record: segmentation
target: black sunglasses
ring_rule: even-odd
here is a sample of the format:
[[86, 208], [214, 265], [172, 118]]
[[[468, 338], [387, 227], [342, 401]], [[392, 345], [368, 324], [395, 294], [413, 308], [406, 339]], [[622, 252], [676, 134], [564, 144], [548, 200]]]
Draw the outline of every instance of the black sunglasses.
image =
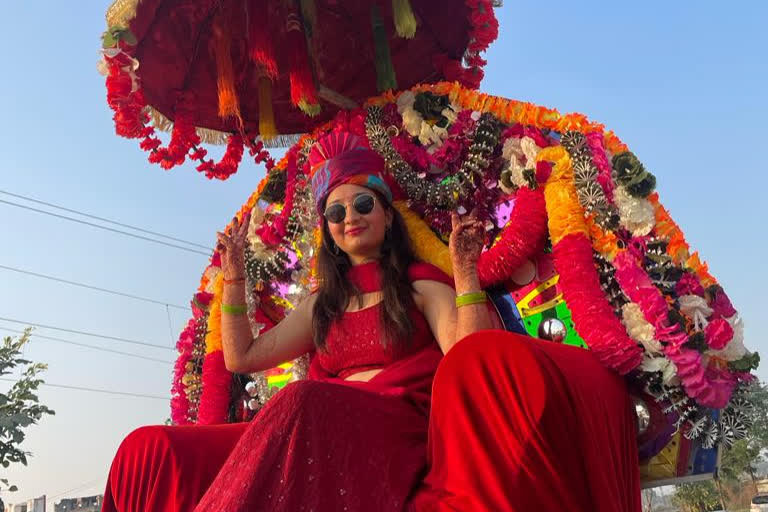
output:
[[[374, 207], [376, 201], [374, 195], [365, 193], [356, 196], [352, 202], [352, 206], [357, 213], [361, 215], [366, 215], [371, 213]], [[325, 209], [324, 216], [327, 221], [334, 224], [340, 223], [344, 221], [347, 213], [347, 209], [346, 205], [339, 203], [333, 203]]]

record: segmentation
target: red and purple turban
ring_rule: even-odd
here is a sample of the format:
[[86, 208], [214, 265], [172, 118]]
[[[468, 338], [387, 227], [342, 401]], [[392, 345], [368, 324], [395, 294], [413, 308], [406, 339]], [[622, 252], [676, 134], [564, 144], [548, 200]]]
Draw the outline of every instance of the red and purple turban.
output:
[[310, 168], [310, 176], [312, 189], [318, 212], [322, 215], [326, 200], [330, 192], [335, 188], [343, 184], [352, 184], [365, 187], [381, 193], [390, 204], [393, 198], [391, 189], [385, 180], [385, 167], [383, 159], [366, 145], [363, 139], [353, 134], [345, 132], [334, 132], [320, 138], [313, 146], [308, 157]]

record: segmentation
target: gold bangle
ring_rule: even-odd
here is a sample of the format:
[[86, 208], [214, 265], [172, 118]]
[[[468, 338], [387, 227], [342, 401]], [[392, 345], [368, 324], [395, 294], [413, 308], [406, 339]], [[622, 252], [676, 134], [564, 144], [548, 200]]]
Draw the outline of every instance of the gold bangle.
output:
[[236, 278], [234, 279], [223, 279], [223, 282], [225, 285], [230, 284], [234, 284], [238, 283], [245, 282], [245, 278]]
[[221, 309], [222, 313], [225, 313], [235, 315], [242, 315], [247, 313], [247, 305], [243, 304], [239, 305], [227, 304], [221, 303]]
[[457, 307], [461, 307], [469, 305], [480, 304], [485, 303], [487, 299], [487, 293], [484, 291], [478, 291], [476, 292], [470, 292], [461, 294], [457, 296], [455, 302]]

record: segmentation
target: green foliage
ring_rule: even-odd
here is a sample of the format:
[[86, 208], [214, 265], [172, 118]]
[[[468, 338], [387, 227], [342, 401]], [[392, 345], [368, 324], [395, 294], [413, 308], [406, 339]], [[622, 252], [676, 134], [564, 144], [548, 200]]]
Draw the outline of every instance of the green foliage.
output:
[[724, 451], [721, 466], [721, 472], [724, 478], [729, 478], [734, 480], [746, 475], [752, 477], [757, 466], [762, 460], [761, 452], [768, 450], [768, 387], [765, 383], [755, 382], [748, 389], [741, 399], [749, 403], [750, 407], [745, 410], [746, 422], [748, 428], [746, 438], [735, 442], [730, 448]]
[[698, 512], [703, 511], [716, 510], [720, 504], [718, 492], [713, 481], [709, 480], [708, 481], [687, 483], [677, 485], [672, 499], [675, 504], [680, 507], [683, 512]]
[[[18, 369], [21, 374], [6, 393], [0, 393], [0, 466], [5, 469], [13, 463], [27, 464], [27, 458], [30, 454], [21, 450], [19, 446], [25, 439], [24, 429], [36, 423], [46, 414], [55, 414], [47, 407], [40, 404], [37, 395], [37, 388], [44, 382], [38, 375], [48, 367], [44, 364], [34, 363], [21, 357], [22, 347], [29, 341], [30, 332], [28, 328], [23, 335], [17, 338], [5, 337], [0, 348], [0, 377], [6, 377]], [[14, 486], [9, 486], [7, 479], [0, 479], [0, 487], [6, 487], [10, 491], [16, 490]]]
[[744, 475], [752, 476], [755, 473], [757, 465], [762, 461], [760, 444], [753, 439], [744, 439], [734, 442], [732, 446], [723, 452], [719, 474], [721, 478], [727, 482], [739, 482]]

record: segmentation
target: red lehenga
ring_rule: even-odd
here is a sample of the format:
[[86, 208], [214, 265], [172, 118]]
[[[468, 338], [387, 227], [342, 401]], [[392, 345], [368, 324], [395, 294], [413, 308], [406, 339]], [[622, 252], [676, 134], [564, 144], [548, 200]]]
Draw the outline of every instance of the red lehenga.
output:
[[[346, 315], [329, 333], [327, 352], [314, 355], [309, 380], [292, 383], [271, 399], [249, 424], [216, 426], [144, 427], [130, 434], [120, 447], [111, 468], [102, 512], [263, 511], [313, 511], [317, 512], [405, 510], [414, 511], [559, 511], [636, 512], [641, 510], [633, 413], [622, 379], [600, 366], [589, 352], [500, 331], [482, 331], [459, 342], [444, 359], [423, 317], [414, 310], [415, 342], [409, 354], [395, 354], [383, 348], [376, 334], [377, 306]], [[448, 280], [435, 267], [418, 264], [411, 269], [411, 279]], [[373, 367], [384, 367], [370, 382], [350, 382], [338, 377]]]

